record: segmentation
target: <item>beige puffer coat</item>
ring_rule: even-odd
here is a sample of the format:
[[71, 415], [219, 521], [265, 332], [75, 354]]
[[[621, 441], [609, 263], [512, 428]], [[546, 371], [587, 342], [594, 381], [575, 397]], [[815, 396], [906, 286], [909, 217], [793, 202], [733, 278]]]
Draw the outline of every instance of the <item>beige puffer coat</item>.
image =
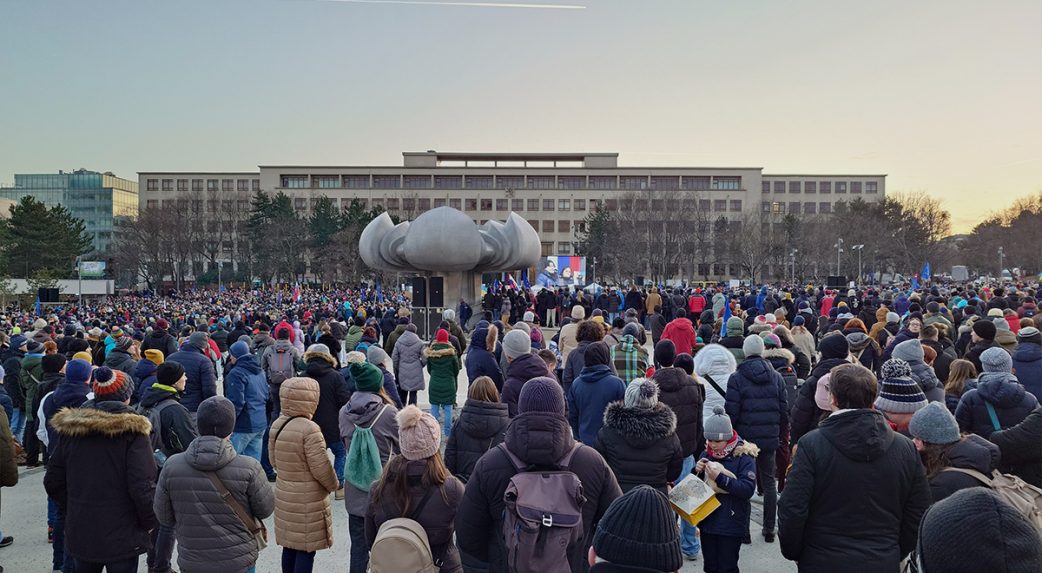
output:
[[320, 391], [318, 383], [311, 378], [295, 377], [283, 382], [280, 389], [281, 415], [272, 425], [269, 437], [270, 461], [277, 472], [275, 512], [275, 540], [277, 545], [306, 552], [329, 548], [333, 542], [333, 529], [329, 494], [338, 488], [338, 481], [326, 452], [326, 443], [320, 428], [311, 419], [318, 404]]

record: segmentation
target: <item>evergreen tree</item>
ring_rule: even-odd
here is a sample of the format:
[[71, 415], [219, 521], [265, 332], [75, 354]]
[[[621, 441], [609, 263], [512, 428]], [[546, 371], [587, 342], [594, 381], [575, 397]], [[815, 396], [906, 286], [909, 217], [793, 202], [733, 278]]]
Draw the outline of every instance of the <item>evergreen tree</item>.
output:
[[29, 277], [41, 271], [63, 277], [71, 275], [76, 257], [91, 252], [93, 241], [82, 220], [76, 218], [63, 206], [46, 207], [43, 203], [30, 196], [26, 196], [10, 208], [10, 217], [0, 222], [0, 238], [3, 242], [0, 251], [5, 268], [12, 275]]

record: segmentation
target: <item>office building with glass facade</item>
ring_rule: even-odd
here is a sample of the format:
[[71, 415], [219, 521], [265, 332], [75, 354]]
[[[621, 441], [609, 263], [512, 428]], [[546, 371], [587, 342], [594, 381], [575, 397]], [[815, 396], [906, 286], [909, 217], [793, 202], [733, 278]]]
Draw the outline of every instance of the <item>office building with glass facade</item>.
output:
[[83, 220], [87, 230], [94, 238], [93, 246], [96, 253], [107, 253], [114, 239], [115, 223], [120, 217], [135, 218], [138, 212], [138, 182], [117, 177], [110, 172], [98, 172], [80, 169], [72, 172], [59, 171], [55, 174], [15, 174], [15, 184], [9, 187], [0, 186], [0, 199], [19, 201], [26, 196], [31, 196], [48, 206], [62, 205], [68, 209], [73, 216]]

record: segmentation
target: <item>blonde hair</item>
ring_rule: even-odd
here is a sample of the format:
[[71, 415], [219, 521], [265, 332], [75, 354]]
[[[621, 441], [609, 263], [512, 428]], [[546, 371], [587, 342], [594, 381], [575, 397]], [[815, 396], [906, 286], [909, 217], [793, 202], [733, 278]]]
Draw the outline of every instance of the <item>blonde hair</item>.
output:
[[468, 393], [468, 398], [473, 400], [492, 403], [498, 403], [500, 400], [500, 394], [493, 381], [489, 376], [480, 376], [471, 383]]
[[976, 378], [978, 374], [975, 365], [970, 361], [963, 359], [956, 359], [951, 362], [949, 369], [949, 374], [948, 379], [944, 386], [945, 393], [961, 398], [965, 390], [965, 381]]

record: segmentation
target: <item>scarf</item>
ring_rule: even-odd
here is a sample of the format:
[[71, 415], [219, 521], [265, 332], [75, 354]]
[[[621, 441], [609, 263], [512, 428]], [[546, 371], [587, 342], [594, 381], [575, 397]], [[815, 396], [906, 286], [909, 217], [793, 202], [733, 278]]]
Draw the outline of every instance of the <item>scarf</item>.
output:
[[737, 432], [733, 430], [732, 436], [728, 441], [722, 450], [714, 450], [707, 440], [706, 447], [706, 451], [707, 455], [710, 459], [719, 460], [723, 459], [731, 455], [731, 454], [738, 444], [739, 441]]

